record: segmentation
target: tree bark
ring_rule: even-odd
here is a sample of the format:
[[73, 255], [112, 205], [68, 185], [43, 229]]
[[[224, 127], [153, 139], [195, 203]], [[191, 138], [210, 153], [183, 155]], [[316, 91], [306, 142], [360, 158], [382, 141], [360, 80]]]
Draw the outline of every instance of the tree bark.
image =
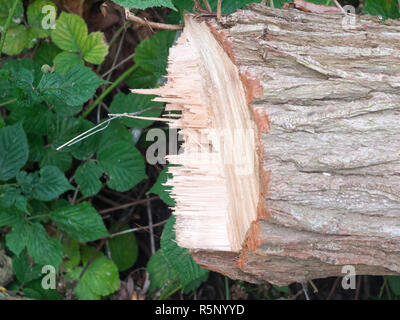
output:
[[[237, 76], [243, 88], [250, 117], [241, 108], [233, 111], [245, 115], [237, 127], [256, 127], [254, 158], [258, 164], [255, 170], [258, 180], [230, 178], [231, 173], [225, 165], [220, 171], [221, 183], [226, 185], [228, 207], [225, 221], [229, 240], [226, 247], [209, 246], [204, 232], [213, 233], [215, 221], [209, 216], [197, 225], [192, 220], [208, 207], [200, 205], [203, 187], [189, 188], [196, 181], [190, 178], [182, 156], [176, 161], [184, 166], [170, 170], [176, 175], [170, 182], [177, 205], [175, 212], [178, 218], [176, 229], [178, 243], [191, 249], [194, 258], [200, 265], [227, 275], [232, 278], [255, 282], [267, 281], [279, 285], [332, 276], [344, 276], [342, 266], [353, 265], [357, 275], [379, 275], [400, 274], [400, 21], [383, 21], [367, 16], [357, 16], [354, 24], [348, 24], [349, 16], [307, 13], [296, 10], [280, 10], [253, 3], [248, 9], [222, 18], [218, 23], [214, 19], [187, 17], [183, 35], [171, 52], [168, 83], [164, 88], [150, 91], [135, 90], [160, 95], [159, 101], [169, 102], [169, 110], [183, 110], [182, 120], [174, 124], [185, 131], [192, 126], [185, 121], [189, 114], [200, 115], [194, 111], [195, 100], [193, 92], [202, 86], [204, 90], [197, 94], [198, 108], [209, 108], [212, 126], [218, 130], [219, 119], [226, 116], [233, 123], [237, 114], [225, 115], [241, 105], [239, 86], [229, 91]], [[238, 219], [247, 232], [243, 240], [236, 229], [229, 230], [231, 224]], [[205, 184], [217, 179], [210, 170], [201, 171]], [[234, 72], [218, 50], [219, 45], [235, 67]], [[198, 68], [196, 81], [189, 81], [195, 64]], [[216, 202], [215, 211], [225, 205], [221, 195]], [[216, 71], [210, 68], [225, 68], [226, 80]], [[253, 142], [248, 141], [231, 147], [237, 150]], [[207, 40], [207, 31], [213, 36], [218, 46]], [[206, 240], [194, 243], [191, 234]], [[230, 232], [238, 234], [237, 239], [229, 238]], [[214, 65], [210, 61], [210, 52], [214, 52]], [[250, 181], [254, 189], [243, 185]], [[237, 251], [234, 241], [242, 244]], [[209, 239], [223, 242], [210, 235]], [[253, 200], [254, 193], [261, 201]], [[185, 82], [178, 82], [186, 74]], [[187, 181], [183, 193], [182, 182]], [[184, 153], [187, 159], [190, 147]], [[186, 135], [186, 147], [190, 138]]]

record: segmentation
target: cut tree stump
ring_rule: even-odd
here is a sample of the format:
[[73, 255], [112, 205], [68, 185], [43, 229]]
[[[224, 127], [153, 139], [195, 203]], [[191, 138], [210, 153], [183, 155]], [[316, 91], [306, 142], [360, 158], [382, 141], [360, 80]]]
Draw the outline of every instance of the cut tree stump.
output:
[[180, 246], [188, 248], [197, 262], [204, 267], [224, 274], [232, 278], [257, 283], [266, 281], [279, 285], [332, 276], [344, 276], [342, 266], [353, 265], [357, 275], [379, 275], [400, 274], [400, 21], [384, 21], [368, 16], [357, 16], [354, 25], [346, 24], [352, 16], [307, 13], [294, 9], [280, 10], [253, 3], [247, 8], [219, 20], [186, 15], [184, 31], [170, 52], [167, 84], [160, 89], [137, 89], [133, 92], [158, 95], [157, 101], [167, 102], [166, 110], [179, 110], [183, 114], [170, 125], [179, 129], [184, 139], [184, 153], [168, 156], [169, 162], [181, 165], [169, 168], [174, 177], [167, 182], [173, 187], [172, 195], [176, 201], [176, 238]]

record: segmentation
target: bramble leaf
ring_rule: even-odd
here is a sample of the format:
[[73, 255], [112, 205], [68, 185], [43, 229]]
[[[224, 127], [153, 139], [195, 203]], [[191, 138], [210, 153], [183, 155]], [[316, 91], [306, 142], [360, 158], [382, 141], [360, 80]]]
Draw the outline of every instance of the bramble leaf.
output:
[[51, 38], [54, 43], [60, 48], [65, 51], [72, 52], [78, 52], [84, 47], [88, 34], [88, 30], [85, 21], [79, 16], [74, 14], [70, 14], [62, 11], [59, 17], [56, 22], [56, 27], [51, 33]]
[[84, 197], [88, 197], [92, 196], [96, 194], [100, 191], [102, 184], [100, 180], [99, 180], [103, 173], [103, 171], [96, 162], [90, 161], [78, 167], [75, 173], [75, 181], [79, 186], [82, 193]]
[[176, 10], [176, 9], [171, 1], [172, 0], [113, 0], [113, 2], [117, 3], [124, 7], [128, 8], [132, 8], [141, 9], [143, 10], [150, 7], [167, 7], [171, 9]]
[[34, 186], [32, 191], [32, 195], [34, 199], [42, 201], [50, 201], [56, 198], [65, 192], [74, 189], [68, 182], [68, 181], [62, 172], [57, 167], [53, 166], [45, 166], [38, 171], [40, 175], [39, 180]]
[[21, 121], [14, 125], [5, 127], [0, 129], [0, 180], [6, 181], [16, 176], [17, 172], [24, 166], [28, 158], [29, 154], [29, 148], [26, 135], [23, 129]]
[[179, 247], [175, 240], [175, 233], [173, 228], [175, 223], [175, 216], [171, 216], [164, 228], [161, 240], [161, 250], [167, 260], [177, 274], [182, 285], [183, 292], [187, 293], [195, 289], [203, 282], [207, 280], [208, 276], [208, 270], [201, 268], [192, 258], [187, 249]]
[[[120, 235], [110, 238], [108, 242], [110, 250], [111, 257], [114, 262], [118, 267], [119, 271], [124, 271], [128, 269], [134, 265], [137, 259], [138, 255], [138, 246], [135, 234], [131, 232], [124, 234]], [[118, 231], [123, 231], [128, 229], [128, 226], [125, 226]]]
[[122, 140], [111, 145], [101, 146], [101, 147], [97, 155], [98, 162], [110, 179], [107, 184], [111, 189], [122, 192], [130, 189], [141, 181], [147, 177], [145, 171], [145, 165], [143, 157], [139, 151], [132, 145]]
[[170, 206], [175, 206], [175, 202], [173, 198], [170, 197], [170, 192], [172, 188], [171, 186], [167, 186], [163, 185], [167, 182], [167, 179], [171, 178], [173, 174], [169, 173], [168, 172], [168, 168], [172, 165], [167, 165], [160, 173], [155, 183], [152, 187], [147, 193], [152, 194], [156, 194], [160, 196], [160, 199]]
[[73, 239], [80, 242], [85, 242], [97, 240], [98, 238], [109, 235], [100, 216], [90, 203], [86, 202], [83, 202], [76, 205], [63, 207], [51, 213], [51, 219], [56, 223], [59, 228], [63, 230]]
[[57, 13], [57, 7], [52, 1], [48, 0], [36, 0], [28, 6], [27, 12], [27, 16], [28, 22], [32, 29], [35, 34], [40, 38], [45, 38], [50, 36], [52, 28], [43, 28], [42, 23], [43, 19], [46, 17], [47, 13], [42, 13], [43, 8], [46, 6], [50, 6], [54, 8], [54, 12]]

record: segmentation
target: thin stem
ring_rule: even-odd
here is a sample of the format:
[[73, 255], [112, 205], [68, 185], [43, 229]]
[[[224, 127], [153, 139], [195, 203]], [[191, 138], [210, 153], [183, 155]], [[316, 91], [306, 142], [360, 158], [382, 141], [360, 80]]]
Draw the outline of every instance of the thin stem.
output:
[[121, 66], [122, 65], [129, 61], [133, 58], [135, 53], [133, 53], [127, 57], [114, 66], [103, 74], [102, 77], [103, 78], [113, 71], [114, 70]]
[[178, 290], [182, 289], [182, 286], [180, 285], [166, 295], [164, 298], [165, 299], [169, 298], [171, 296], [177, 292]]
[[39, 215], [28, 217], [27, 220], [30, 220], [43, 218], [50, 217], [50, 214], [41, 214], [43, 215]]
[[117, 79], [94, 101], [92, 105], [88, 107], [88, 108], [82, 115], [83, 118], [86, 118], [96, 107], [117, 85], [123, 81], [133, 72], [139, 67], [135, 64], [124, 72], [121, 76]]
[[140, 204], [159, 199], [159, 196], [152, 196], [154, 197], [138, 200], [136, 200], [132, 202], [117, 206], [112, 208], [104, 209], [99, 211], [100, 214], [104, 214], [127, 208]]
[[210, 5], [208, 1], [209, 0], [203, 0], [204, 5], [207, 11], [212, 12], [211, 6]]
[[[147, 204], [147, 211], [149, 224], [150, 238], [150, 246], [152, 255], [156, 252], [155, 248], [154, 233], [153, 224], [151, 206], [151, 204], [148, 200]], [[148, 199], [148, 196], [146, 196], [147, 198]]]
[[225, 292], [226, 300], [230, 300], [229, 282], [228, 276], [227, 278], [226, 276], [224, 277], [225, 283]]
[[337, 0], [332, 0], [336, 6], [340, 9], [342, 9], [340, 10], [344, 13], [346, 13], [346, 12], [343, 8], [339, 3]]
[[17, 99], [13, 99], [9, 100], [5, 102], [0, 104], [0, 106], [5, 106], [9, 104], [11, 104], [17, 101]]
[[[129, 27], [131, 23], [129, 22], [127, 22], [121, 26], [116, 32], [111, 39], [108, 45], [109, 47], [110, 49], [112, 45], [115, 41], [116, 41], [119, 36], [125, 29]], [[97, 71], [98, 74], [100, 72], [102, 65], [103, 67], [104, 61], [102, 64], [98, 65], [96, 72]]]
[[149, 26], [150, 27], [155, 29], [174, 30], [179, 30], [183, 29], [183, 26], [179, 25], [166, 24], [162, 23], [154, 22], [146, 20], [136, 16], [127, 10], [126, 11], [126, 19], [140, 24]]
[[0, 43], [0, 55], [2, 51], [5, 41], [6, 36], [8, 29], [17, 7], [19, 0], [15, 0], [12, 7], [7, 19], [1, 36]]

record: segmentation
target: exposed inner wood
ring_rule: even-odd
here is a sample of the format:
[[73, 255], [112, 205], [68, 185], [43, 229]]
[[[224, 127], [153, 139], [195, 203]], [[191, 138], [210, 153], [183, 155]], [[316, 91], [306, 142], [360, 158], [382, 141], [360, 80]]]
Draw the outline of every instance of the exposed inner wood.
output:
[[168, 82], [163, 88], [146, 90], [132, 90], [138, 93], [156, 94], [160, 96], [156, 101], [168, 102], [166, 110], [178, 110], [182, 112], [181, 118], [174, 121], [171, 126], [181, 129], [180, 133], [184, 136], [184, 152], [176, 156], [172, 155], [167, 157], [170, 162], [181, 166], [171, 168], [174, 177], [167, 184], [173, 186], [172, 194], [176, 201], [174, 213], [177, 217], [176, 228], [177, 241], [183, 247], [194, 249], [204, 249], [239, 252], [242, 247], [244, 239], [252, 221], [257, 219], [257, 206], [260, 197], [258, 161], [255, 145], [256, 128], [246, 100], [246, 94], [238, 70], [225, 51], [212, 34], [205, 23], [199, 23], [187, 15], [185, 22], [185, 29], [176, 46], [170, 50], [168, 73]]

